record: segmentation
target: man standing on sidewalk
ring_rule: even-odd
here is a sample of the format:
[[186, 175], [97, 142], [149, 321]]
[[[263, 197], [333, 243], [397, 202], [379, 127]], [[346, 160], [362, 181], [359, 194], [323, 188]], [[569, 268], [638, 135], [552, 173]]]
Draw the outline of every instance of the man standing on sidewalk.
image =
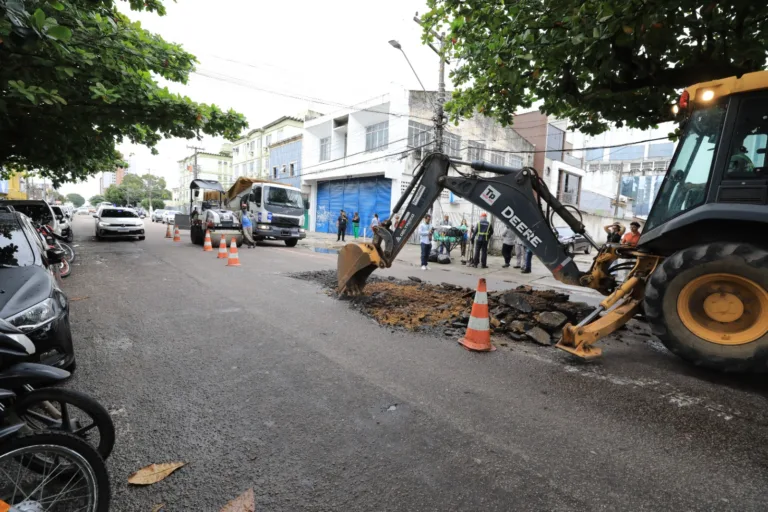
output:
[[421, 266], [422, 270], [428, 270], [428, 262], [431, 249], [431, 239], [432, 228], [430, 224], [431, 220], [430, 215], [426, 215], [423, 222], [419, 227], [419, 231], [421, 251]]
[[474, 259], [472, 266], [476, 268], [479, 264], [483, 269], [487, 268], [487, 255], [488, 243], [493, 233], [493, 228], [488, 220], [486, 213], [481, 213], [480, 220], [477, 225], [473, 227], [473, 240], [476, 236]]
[[501, 268], [509, 268], [512, 255], [512, 251], [515, 243], [518, 238], [510, 227], [506, 227], [502, 234], [502, 255], [504, 259], [504, 263]]
[[342, 209], [338, 218], [337, 219], [337, 241], [345, 241], [345, 233], [347, 225], [347, 217], [345, 211]]

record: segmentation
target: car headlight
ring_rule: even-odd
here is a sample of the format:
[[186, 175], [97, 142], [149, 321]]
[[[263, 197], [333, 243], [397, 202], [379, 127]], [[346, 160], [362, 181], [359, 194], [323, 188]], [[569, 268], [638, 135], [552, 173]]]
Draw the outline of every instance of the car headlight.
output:
[[110, 223], [104, 222], [100, 222], [98, 223], [99, 227], [106, 227], [110, 226]]
[[305, 229], [301, 228], [299, 228], [299, 233], [305, 233]]
[[261, 230], [269, 230], [270, 228], [270, 226], [268, 225], [258, 225], [257, 228]]
[[24, 331], [32, 331], [53, 320], [56, 316], [56, 305], [53, 299], [49, 298], [11, 317], [6, 319], [11, 324]]

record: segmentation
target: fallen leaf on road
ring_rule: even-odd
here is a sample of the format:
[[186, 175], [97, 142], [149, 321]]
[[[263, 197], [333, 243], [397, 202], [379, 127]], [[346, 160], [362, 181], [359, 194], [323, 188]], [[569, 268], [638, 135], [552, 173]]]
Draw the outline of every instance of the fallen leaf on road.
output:
[[170, 462], [172, 463], [152, 464], [141, 469], [131, 475], [128, 479], [128, 483], [135, 485], [148, 485], [156, 483], [164, 479], [172, 473], [186, 464], [183, 462]]
[[237, 498], [229, 502], [222, 508], [220, 512], [255, 512], [255, 499], [253, 489], [251, 488]]
[[155, 505], [152, 509], [151, 512], [159, 512], [164, 508], [165, 504], [163, 503]]
[[84, 300], [89, 298], [89, 296], [86, 296], [82, 297], [75, 297], [68, 299], [71, 301], [77, 301]]

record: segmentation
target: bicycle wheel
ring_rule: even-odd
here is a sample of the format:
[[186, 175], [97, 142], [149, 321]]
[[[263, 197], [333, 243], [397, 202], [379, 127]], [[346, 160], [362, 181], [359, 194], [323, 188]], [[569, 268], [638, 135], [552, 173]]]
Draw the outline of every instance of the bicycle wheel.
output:
[[64, 242], [59, 241], [58, 243], [63, 250], [64, 250], [66, 254], [66, 259], [70, 262], [68, 263], [72, 263], [74, 262], [76, 258], [76, 254], [73, 247], [68, 244]]
[[[15, 437], [0, 445], [0, 509], [27, 512], [49, 511], [54, 512], [108, 512], [110, 500], [110, 484], [106, 465], [96, 451], [86, 442], [69, 434], [49, 432]], [[29, 462], [45, 460], [42, 470], [32, 469]]]
[[14, 409], [19, 418], [23, 420], [32, 432], [53, 431], [71, 433], [83, 439], [96, 448], [101, 457], [105, 459], [110, 455], [115, 443], [115, 428], [108, 411], [98, 402], [87, 394], [68, 389], [58, 388], [48, 388], [35, 390], [22, 395], [17, 399]]

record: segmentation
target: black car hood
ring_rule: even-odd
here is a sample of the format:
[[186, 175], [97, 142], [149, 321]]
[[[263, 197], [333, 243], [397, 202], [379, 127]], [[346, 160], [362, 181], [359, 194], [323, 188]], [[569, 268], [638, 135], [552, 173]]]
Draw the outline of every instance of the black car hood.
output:
[[53, 277], [44, 269], [35, 265], [22, 267], [0, 268], [0, 318], [7, 318], [44, 300], [51, 296], [53, 285]]

